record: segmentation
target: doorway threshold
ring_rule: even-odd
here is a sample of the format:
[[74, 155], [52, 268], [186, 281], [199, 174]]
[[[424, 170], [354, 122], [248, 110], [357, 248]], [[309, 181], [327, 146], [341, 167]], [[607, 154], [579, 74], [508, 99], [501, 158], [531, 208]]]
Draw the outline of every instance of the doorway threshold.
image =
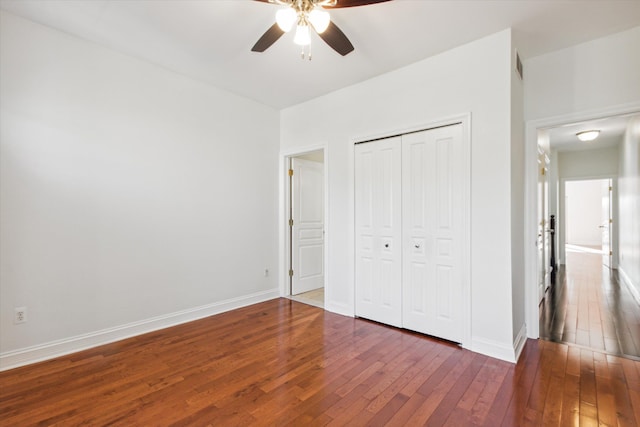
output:
[[292, 295], [287, 298], [297, 302], [303, 303], [324, 309], [324, 288], [319, 288], [306, 292], [296, 295]]

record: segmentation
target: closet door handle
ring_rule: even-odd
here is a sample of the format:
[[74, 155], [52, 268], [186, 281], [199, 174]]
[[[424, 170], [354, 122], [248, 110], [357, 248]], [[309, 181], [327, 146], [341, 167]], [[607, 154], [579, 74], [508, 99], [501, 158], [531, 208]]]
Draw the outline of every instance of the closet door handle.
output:
[[385, 248], [389, 248], [389, 244], [387, 243], [385, 243], [384, 246]]
[[420, 248], [420, 244], [414, 244], [414, 246], [417, 250], [418, 249]]

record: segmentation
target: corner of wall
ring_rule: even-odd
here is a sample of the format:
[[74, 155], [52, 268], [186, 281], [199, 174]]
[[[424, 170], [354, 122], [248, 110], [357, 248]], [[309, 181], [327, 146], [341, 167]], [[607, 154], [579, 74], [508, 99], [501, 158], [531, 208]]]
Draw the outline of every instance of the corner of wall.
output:
[[473, 338], [470, 350], [476, 352], [498, 359], [516, 364], [527, 340], [526, 325], [523, 323], [511, 345], [483, 338]]

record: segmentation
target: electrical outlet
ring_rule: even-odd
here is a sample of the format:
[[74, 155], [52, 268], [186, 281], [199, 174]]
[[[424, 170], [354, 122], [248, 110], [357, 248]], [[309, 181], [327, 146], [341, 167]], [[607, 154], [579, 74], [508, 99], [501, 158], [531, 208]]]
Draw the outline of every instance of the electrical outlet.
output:
[[14, 324], [19, 324], [28, 322], [27, 321], [27, 308], [25, 307], [15, 307], [14, 310]]

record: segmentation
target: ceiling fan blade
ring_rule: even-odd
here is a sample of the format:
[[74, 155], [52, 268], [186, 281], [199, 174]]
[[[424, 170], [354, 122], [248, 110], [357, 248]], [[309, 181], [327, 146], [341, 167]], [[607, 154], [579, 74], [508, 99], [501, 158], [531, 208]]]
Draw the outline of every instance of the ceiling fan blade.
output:
[[[334, 6], [326, 7], [331, 9], [338, 8], [345, 8], [350, 7], [363, 6], [390, 1], [392, 0], [337, 0], [337, 4]], [[259, 1], [265, 1], [263, 0], [256, 0]]]
[[[333, 6], [324, 6], [331, 8], [341, 8], [361, 6], [391, 1], [392, 0], [337, 0], [337, 4]], [[274, 4], [278, 4], [270, 0], [254, 0], [254, 1]]]
[[276, 23], [269, 28], [255, 44], [250, 51], [259, 52], [263, 52], [279, 39], [284, 33]]
[[332, 22], [330, 22], [328, 28], [324, 32], [319, 35], [327, 44], [337, 52], [343, 56], [344, 56], [353, 51], [354, 47], [346, 36], [339, 28], [339, 27]]

